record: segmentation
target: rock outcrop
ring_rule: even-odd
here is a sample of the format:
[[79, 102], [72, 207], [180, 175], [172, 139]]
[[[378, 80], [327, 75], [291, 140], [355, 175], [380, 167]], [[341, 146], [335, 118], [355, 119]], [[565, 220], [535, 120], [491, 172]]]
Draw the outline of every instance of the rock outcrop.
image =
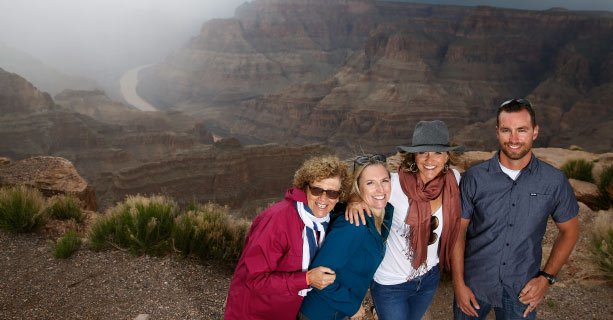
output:
[[541, 129], [537, 146], [554, 146], [568, 148], [572, 143], [595, 153], [613, 150], [613, 86], [613, 14], [593, 12], [511, 10], [489, 7], [442, 6], [375, 1], [318, 1], [314, 0], [270, 1], [257, 0], [241, 5], [232, 19], [214, 20], [205, 23], [200, 34], [167, 60], [143, 73], [139, 89], [142, 95], [158, 106], [179, 109], [189, 106], [189, 112], [204, 119], [209, 127], [248, 140], [300, 144], [310, 142], [324, 143], [348, 154], [355, 150], [386, 152], [410, 140], [415, 123], [420, 120], [437, 118], [446, 121], [456, 142], [476, 151], [496, 148], [494, 133], [496, 107], [507, 98], [526, 97], [533, 102]]
[[[56, 96], [60, 105], [48, 100], [45, 108], [36, 108], [40, 103], [39, 97], [50, 98], [47, 94], [40, 92], [21, 77], [0, 71], [0, 76], [10, 80], [1, 83], [0, 93], [19, 86], [25, 89], [15, 92], [15, 98], [0, 100], [0, 111], [20, 110], [0, 113], [0, 162], [1, 166], [0, 184], [13, 184], [22, 183], [35, 186], [47, 194], [53, 194], [65, 189], [78, 195], [92, 208], [97, 197], [100, 211], [132, 194], [168, 194], [181, 204], [197, 201], [203, 202], [212, 201], [238, 208], [246, 206], [259, 207], [261, 201], [272, 198], [277, 201], [289, 185], [295, 169], [309, 156], [333, 152], [326, 148], [316, 145], [293, 147], [278, 145], [244, 146], [234, 137], [216, 141], [205, 124], [178, 112], [144, 112], [128, 108], [111, 100], [101, 91], [66, 91]], [[90, 183], [85, 184], [76, 170]], [[38, 155], [51, 155], [56, 157], [32, 157]], [[18, 160], [11, 163], [9, 158]]]
[[116, 172], [103, 175], [96, 183], [106, 187], [97, 191], [102, 206], [106, 207], [124, 199], [126, 195], [141, 194], [145, 195], [158, 194], [169, 195], [182, 205], [194, 202], [205, 203], [210, 201], [235, 208], [250, 207], [265, 200], [277, 201], [291, 185], [294, 172], [306, 158], [317, 155], [330, 154], [331, 150], [315, 145], [300, 147], [286, 147], [278, 145], [242, 146], [221, 142], [199, 150], [123, 169]]
[[0, 165], [0, 187], [19, 185], [26, 185], [40, 190], [43, 195], [47, 197], [60, 194], [73, 195], [77, 197], [81, 202], [84, 209], [95, 211], [97, 209], [96, 196], [93, 189], [79, 174], [71, 162], [63, 158], [46, 156], [39, 156]]

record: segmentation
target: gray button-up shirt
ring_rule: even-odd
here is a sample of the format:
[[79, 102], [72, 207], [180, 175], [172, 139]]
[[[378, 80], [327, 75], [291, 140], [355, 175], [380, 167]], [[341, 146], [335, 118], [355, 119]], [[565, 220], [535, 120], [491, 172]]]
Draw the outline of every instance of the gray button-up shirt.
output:
[[542, 256], [542, 241], [546, 228], [548, 215], [557, 223], [565, 222], [578, 214], [578, 205], [572, 189], [567, 179], [562, 172], [533, 156], [530, 162], [514, 181], [502, 171], [498, 154], [492, 158], [467, 170], [461, 181], [462, 209], [462, 217], [471, 220], [467, 230], [466, 238], [464, 279], [478, 299], [497, 307], [501, 307], [503, 290], [512, 296], [517, 296], [525, 284], [539, 272]]

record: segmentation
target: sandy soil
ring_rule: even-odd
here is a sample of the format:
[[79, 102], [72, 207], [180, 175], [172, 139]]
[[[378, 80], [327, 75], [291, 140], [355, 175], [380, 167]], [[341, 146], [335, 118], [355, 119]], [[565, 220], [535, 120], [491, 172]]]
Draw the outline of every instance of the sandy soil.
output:
[[[0, 315], [0, 319], [134, 319], [142, 314], [150, 315], [150, 319], [222, 319], [224, 302], [233, 268], [224, 262], [201, 262], [173, 257], [136, 257], [119, 250], [100, 252], [83, 249], [66, 261], [53, 258], [52, 246], [61, 228], [51, 226], [47, 230], [33, 234], [15, 235], [0, 230]], [[606, 283], [589, 258], [587, 243], [587, 230], [594, 215], [582, 207], [582, 237], [568, 264], [559, 276], [560, 281], [550, 289], [545, 301], [538, 309], [540, 319], [613, 319], [613, 285]], [[430, 311], [430, 319], [451, 319], [451, 303], [453, 296], [449, 281], [442, 281]], [[544, 246], [547, 253], [555, 236], [554, 228], [549, 228]]]

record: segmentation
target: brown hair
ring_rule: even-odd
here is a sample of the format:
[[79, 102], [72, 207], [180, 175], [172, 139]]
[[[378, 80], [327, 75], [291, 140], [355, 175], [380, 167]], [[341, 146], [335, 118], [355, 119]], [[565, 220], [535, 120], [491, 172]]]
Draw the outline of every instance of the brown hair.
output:
[[[400, 166], [400, 170], [410, 171], [411, 166], [412, 166], [416, 167], [415, 162], [415, 157], [414, 153], [400, 153], [403, 154], [402, 159]], [[447, 161], [446, 164], [450, 166], [455, 164], [457, 161], [458, 155], [459, 154], [455, 152], [451, 152], [447, 151], [448, 156], [449, 156]]]
[[349, 177], [347, 164], [335, 156], [328, 155], [326, 156], [320, 156], [311, 158], [305, 161], [299, 169], [294, 173], [293, 185], [298, 188], [306, 192], [306, 188], [313, 182], [329, 178], [339, 177], [341, 184], [341, 193], [340, 200], [345, 200], [348, 196], [351, 183]]

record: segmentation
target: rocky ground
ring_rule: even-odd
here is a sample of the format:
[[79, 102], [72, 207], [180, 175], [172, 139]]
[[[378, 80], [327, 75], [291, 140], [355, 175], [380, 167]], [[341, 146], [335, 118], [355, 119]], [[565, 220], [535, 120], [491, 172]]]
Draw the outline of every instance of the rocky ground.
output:
[[[119, 250], [100, 252], [83, 249], [67, 260], [54, 259], [52, 252], [52, 244], [65, 225], [51, 225], [45, 230], [36, 234], [14, 235], [0, 230], [0, 319], [134, 319], [141, 315], [148, 315], [150, 319], [223, 319], [223, 305], [233, 269], [227, 263], [213, 262], [204, 263], [172, 257], [136, 257]], [[539, 319], [613, 319], [613, 284], [605, 282], [589, 258], [587, 243], [587, 232], [595, 214], [582, 205], [581, 215], [582, 231], [581, 239], [567, 266], [562, 270], [559, 283], [552, 287], [539, 309]], [[449, 281], [443, 281], [430, 311], [430, 319], [451, 319], [452, 290]], [[549, 228], [544, 246], [547, 253], [554, 238], [554, 228]], [[80, 225], [80, 231], [84, 233], [84, 227]]]

